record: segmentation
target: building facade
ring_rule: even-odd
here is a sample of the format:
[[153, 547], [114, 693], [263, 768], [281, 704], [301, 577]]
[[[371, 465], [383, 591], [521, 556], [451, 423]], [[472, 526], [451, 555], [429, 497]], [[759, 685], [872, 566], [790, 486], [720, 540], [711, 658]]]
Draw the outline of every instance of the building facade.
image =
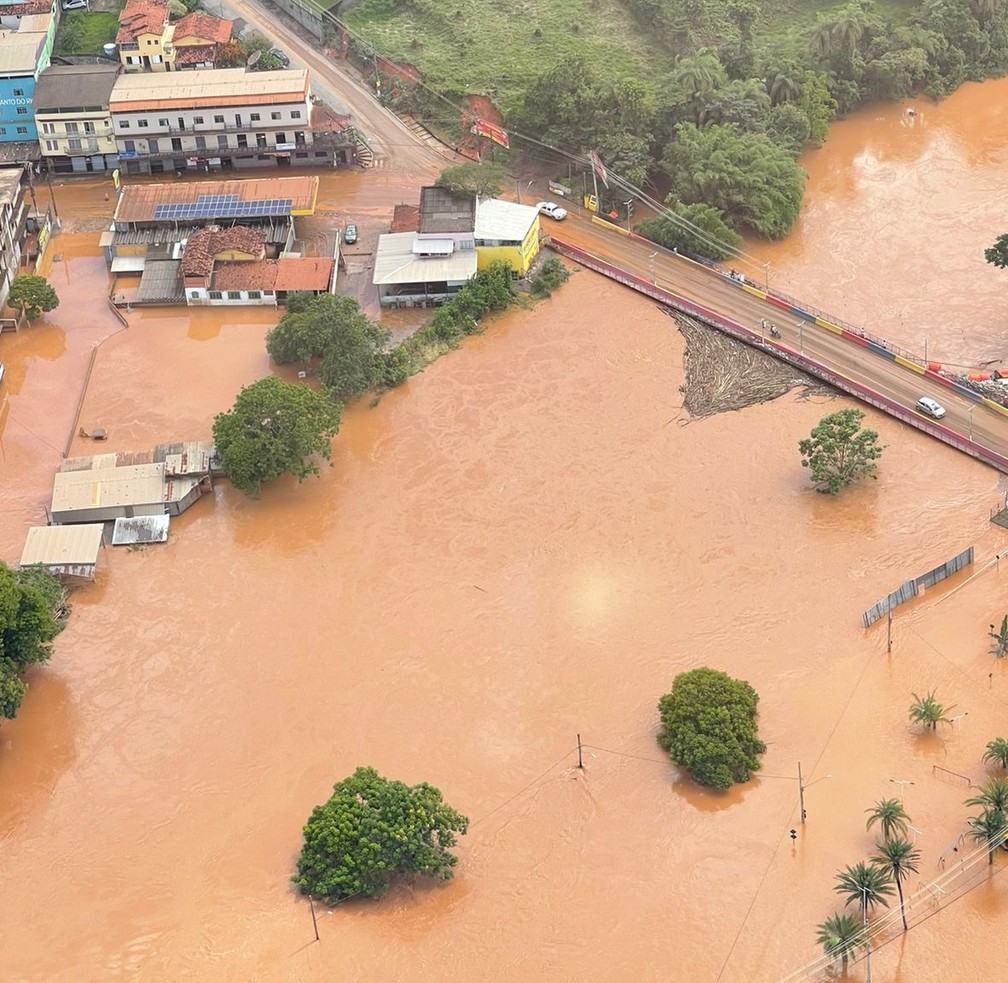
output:
[[118, 155], [109, 112], [109, 99], [118, 71], [116, 64], [51, 66], [42, 72], [36, 85], [34, 108], [40, 148], [45, 167], [55, 173], [81, 173], [111, 170], [119, 166]]
[[174, 27], [170, 22], [167, 0], [127, 0], [119, 15], [119, 26], [116, 36], [116, 43], [122, 68], [126, 72], [168, 72], [174, 70], [175, 50], [172, 43]]
[[241, 169], [269, 166], [342, 165], [354, 161], [354, 139], [348, 118], [336, 116], [314, 102], [306, 69], [251, 73], [241, 69], [215, 69], [189, 73], [123, 75], [118, 78], [110, 96], [110, 113], [121, 166], [127, 174], [152, 174], [191, 169]]
[[539, 251], [540, 241], [540, 216], [537, 208], [496, 199], [484, 199], [477, 202], [475, 229], [475, 243], [479, 270], [484, 270], [497, 261], [502, 261], [510, 266], [515, 276], [525, 277]]
[[15, 151], [15, 160], [29, 160], [38, 158], [37, 142], [38, 136], [33, 113], [33, 101], [37, 77], [49, 65], [55, 32], [56, 18], [50, 6], [42, 13], [24, 13], [18, 20], [16, 30], [0, 30], [0, 144], [27, 144], [33, 152], [20, 154]]

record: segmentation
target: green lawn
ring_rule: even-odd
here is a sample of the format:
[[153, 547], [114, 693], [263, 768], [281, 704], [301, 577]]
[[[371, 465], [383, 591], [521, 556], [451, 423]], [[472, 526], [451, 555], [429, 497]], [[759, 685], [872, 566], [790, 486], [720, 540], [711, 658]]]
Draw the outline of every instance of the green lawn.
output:
[[375, 44], [386, 57], [415, 66], [433, 88], [446, 92], [487, 94], [504, 111], [514, 108], [531, 82], [558, 60], [569, 55], [580, 55], [601, 77], [619, 75], [656, 79], [670, 67], [672, 56], [652, 46], [619, 0], [411, 0], [394, 6], [386, 0], [362, 0], [344, 16], [349, 28]]
[[118, 13], [91, 13], [80, 10], [75, 10], [64, 13], [56, 35], [55, 50], [58, 55], [103, 55], [102, 45], [114, 42], [118, 26]]

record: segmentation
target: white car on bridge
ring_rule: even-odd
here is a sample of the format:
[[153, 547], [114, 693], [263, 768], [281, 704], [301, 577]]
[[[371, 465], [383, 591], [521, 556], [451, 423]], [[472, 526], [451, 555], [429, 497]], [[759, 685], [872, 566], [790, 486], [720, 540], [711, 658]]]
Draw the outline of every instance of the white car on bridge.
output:
[[928, 397], [922, 397], [918, 399], [915, 407], [917, 411], [934, 419], [940, 419], [946, 416], [946, 409], [936, 401]]

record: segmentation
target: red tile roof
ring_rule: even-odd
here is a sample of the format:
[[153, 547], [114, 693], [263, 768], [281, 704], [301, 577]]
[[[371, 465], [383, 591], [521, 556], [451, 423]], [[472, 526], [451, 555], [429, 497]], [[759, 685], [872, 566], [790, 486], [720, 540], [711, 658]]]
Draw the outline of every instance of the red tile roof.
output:
[[214, 64], [216, 56], [217, 47], [214, 43], [205, 45], [192, 45], [176, 46], [175, 68], [193, 65]]
[[211, 285], [212, 289], [224, 291], [233, 290], [244, 290], [273, 291], [275, 287], [278, 260], [262, 260], [255, 262], [226, 262], [217, 264], [214, 269]]
[[230, 40], [232, 31], [232, 21], [219, 18], [200, 12], [194, 12], [186, 15], [176, 23], [173, 38], [175, 45], [185, 45], [187, 39], [191, 38], [213, 43], [221, 44]]
[[329, 107], [322, 103], [315, 103], [312, 108], [310, 125], [313, 132], [333, 132], [338, 133], [344, 131], [349, 124], [350, 120], [349, 116], [337, 113]]
[[276, 279], [276, 289], [280, 291], [328, 291], [332, 277], [335, 260], [331, 258], [308, 257], [302, 258], [279, 258]]
[[127, 0], [119, 15], [119, 28], [115, 38], [117, 43], [133, 42], [142, 34], [162, 35], [169, 18], [169, 13], [166, 0]]
[[31, 0], [31, 2], [27, 2], [8, 5], [4, 4], [2, 8], [3, 15], [7, 17], [42, 14], [49, 14], [52, 10], [52, 4], [51, 0]]
[[207, 276], [213, 271], [216, 256], [225, 251], [237, 251], [259, 258], [263, 256], [266, 238], [264, 231], [243, 226], [236, 226], [225, 229], [211, 226], [199, 230], [187, 240], [181, 262], [181, 271], [184, 276]]

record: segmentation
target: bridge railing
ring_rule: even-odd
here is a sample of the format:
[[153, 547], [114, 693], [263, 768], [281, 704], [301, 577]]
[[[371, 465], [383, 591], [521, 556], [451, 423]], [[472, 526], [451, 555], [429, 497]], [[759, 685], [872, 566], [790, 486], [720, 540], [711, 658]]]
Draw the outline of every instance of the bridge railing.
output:
[[927, 420], [886, 396], [835, 372], [818, 362], [783, 346], [710, 310], [663, 289], [648, 280], [605, 262], [584, 250], [551, 237], [545, 242], [549, 247], [580, 264], [701, 321], [753, 347], [758, 347], [903, 422], [983, 462], [1008, 475], [1008, 459], [944, 426]]

